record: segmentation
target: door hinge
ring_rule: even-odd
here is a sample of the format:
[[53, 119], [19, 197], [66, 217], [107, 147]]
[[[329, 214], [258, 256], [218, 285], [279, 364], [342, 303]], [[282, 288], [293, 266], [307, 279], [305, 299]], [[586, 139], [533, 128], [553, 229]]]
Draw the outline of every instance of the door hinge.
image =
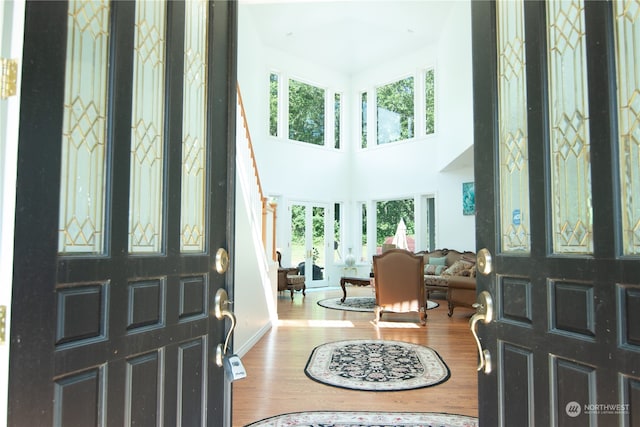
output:
[[17, 91], [17, 60], [14, 59], [0, 58], [0, 99], [7, 99], [8, 97], [15, 96]]
[[6, 317], [7, 307], [4, 305], [0, 305], [0, 345], [1, 345], [5, 344], [6, 340]]

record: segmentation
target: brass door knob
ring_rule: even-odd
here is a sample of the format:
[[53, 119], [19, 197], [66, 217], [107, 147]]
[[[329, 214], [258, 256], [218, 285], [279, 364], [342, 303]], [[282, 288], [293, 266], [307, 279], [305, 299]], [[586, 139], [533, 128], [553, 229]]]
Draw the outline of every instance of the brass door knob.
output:
[[493, 270], [492, 262], [492, 258], [491, 254], [489, 250], [484, 248], [478, 252], [477, 257], [477, 271], [484, 275], [489, 275]]

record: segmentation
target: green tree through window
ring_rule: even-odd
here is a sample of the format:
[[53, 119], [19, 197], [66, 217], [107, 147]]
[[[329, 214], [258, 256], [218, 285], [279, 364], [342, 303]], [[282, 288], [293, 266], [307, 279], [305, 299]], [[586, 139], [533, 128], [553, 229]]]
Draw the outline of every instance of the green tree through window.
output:
[[425, 131], [427, 135], [435, 133], [435, 94], [434, 71], [433, 69], [428, 69], [425, 74], [425, 127]]
[[383, 244], [386, 238], [391, 237], [395, 235], [398, 223], [403, 219], [407, 228], [407, 236], [415, 236], [414, 199], [405, 199], [403, 200], [395, 200], [381, 201], [376, 203], [376, 244], [379, 248]]
[[325, 111], [325, 90], [305, 83], [290, 79], [289, 82], [289, 139], [319, 145], [324, 145]]
[[278, 74], [272, 73], [270, 75], [270, 106], [269, 131], [271, 136], [278, 137], [278, 99], [279, 95], [278, 90], [278, 86], [279, 78]]
[[383, 144], [408, 139], [414, 137], [414, 77], [409, 77], [377, 88], [376, 93], [377, 117], [377, 144]]

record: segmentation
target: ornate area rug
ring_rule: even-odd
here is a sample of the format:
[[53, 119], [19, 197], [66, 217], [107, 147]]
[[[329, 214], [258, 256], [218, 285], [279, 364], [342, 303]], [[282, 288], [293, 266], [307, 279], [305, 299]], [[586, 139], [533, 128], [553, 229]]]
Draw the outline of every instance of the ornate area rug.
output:
[[397, 391], [428, 387], [439, 384], [447, 380], [450, 375], [449, 368], [435, 351], [428, 347], [406, 342], [385, 340], [349, 340], [322, 344], [314, 349], [305, 368], [305, 373], [312, 379], [324, 384], [349, 389], [369, 391]]
[[[326, 308], [350, 311], [373, 312], [375, 304], [375, 297], [347, 297], [343, 303], [339, 300], [342, 298], [329, 298], [318, 301], [317, 304]], [[437, 307], [440, 305], [433, 301], [429, 300], [427, 302], [427, 309], [432, 309]]]
[[387, 426], [404, 427], [478, 427], [478, 418], [460, 415], [440, 413], [413, 413], [391, 412], [346, 412], [324, 411], [315, 411], [313, 412], [303, 412], [284, 414], [269, 418], [250, 424], [244, 427], [265, 427], [269, 426], [278, 427], [381, 427]]

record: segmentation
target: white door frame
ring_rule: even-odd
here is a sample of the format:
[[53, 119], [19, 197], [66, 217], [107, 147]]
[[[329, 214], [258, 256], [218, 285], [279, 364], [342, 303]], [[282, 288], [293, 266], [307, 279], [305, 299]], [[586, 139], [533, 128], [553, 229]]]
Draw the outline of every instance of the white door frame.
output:
[[0, 57], [17, 60], [18, 66], [17, 74], [16, 95], [0, 101], [0, 285], [0, 306], [4, 306], [6, 310], [5, 342], [0, 345], [0, 426], [7, 426], [7, 420], [9, 349], [11, 295], [13, 276], [13, 255], [17, 162], [18, 140], [18, 128], [20, 108], [21, 66], [24, 30], [25, 0], [3, 0], [0, 5]]

